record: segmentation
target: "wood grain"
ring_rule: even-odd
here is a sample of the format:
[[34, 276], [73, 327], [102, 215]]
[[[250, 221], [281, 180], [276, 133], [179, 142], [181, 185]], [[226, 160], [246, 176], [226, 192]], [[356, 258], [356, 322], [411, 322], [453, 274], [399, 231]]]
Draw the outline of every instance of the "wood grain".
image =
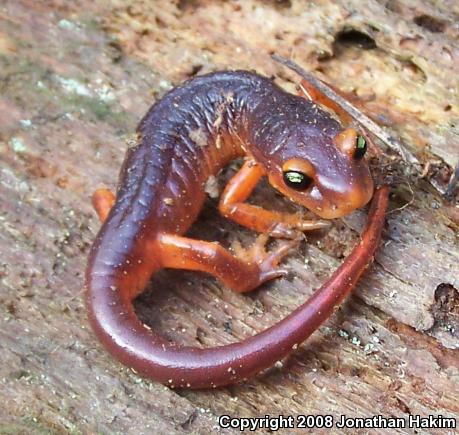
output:
[[[272, 51], [291, 58], [333, 85], [362, 99], [368, 115], [396, 134], [427, 168], [424, 175], [444, 186], [459, 158], [458, 52], [458, 5], [453, 1], [279, 1], [146, 1], [123, 2], [4, 0], [0, 6], [0, 324], [0, 398], [0, 433], [231, 433], [218, 428], [218, 415], [251, 416], [328, 413], [353, 416], [431, 414], [459, 417], [459, 280], [458, 207], [444, 202], [421, 177], [394, 156], [383, 155], [374, 172], [391, 181], [393, 193], [384, 240], [376, 260], [349, 301], [287, 361], [246, 384], [214, 391], [174, 391], [139, 377], [110, 358], [90, 331], [81, 295], [87, 251], [99, 225], [90, 205], [90, 194], [100, 186], [114, 187], [120, 165], [137, 123], [153, 101], [171, 87], [194, 74], [227, 68], [244, 68], [275, 76], [281, 85], [294, 92], [294, 77], [270, 59]], [[336, 221], [329, 232], [312, 236], [286, 263], [292, 276], [269, 284], [248, 295], [233, 294], [210, 277], [188, 272], [164, 271], [153, 278], [149, 290], [135, 303], [142, 320], [180, 343], [208, 346], [240, 340], [270, 325], [296, 307], [325, 280], [357, 241], [366, 212], [360, 211], [345, 219]], [[210, 198], [192, 234], [229, 245], [237, 240], [249, 245], [254, 235], [218, 216], [215, 200]], [[263, 183], [252, 200], [281, 208], [293, 207]], [[234, 170], [234, 164], [217, 179], [221, 186]]]

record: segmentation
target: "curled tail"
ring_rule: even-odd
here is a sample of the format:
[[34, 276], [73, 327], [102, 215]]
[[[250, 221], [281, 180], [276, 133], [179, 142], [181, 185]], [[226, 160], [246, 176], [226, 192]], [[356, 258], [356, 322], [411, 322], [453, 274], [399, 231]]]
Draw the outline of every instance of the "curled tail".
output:
[[[95, 259], [103, 241], [96, 245], [87, 270], [87, 302], [91, 324], [100, 339], [113, 356], [142, 375], [172, 387], [203, 388], [217, 387], [237, 382], [271, 366], [277, 361], [285, 357], [316, 330], [333, 312], [334, 308], [348, 295], [365, 269], [372, 260], [379, 243], [388, 202], [388, 187], [382, 187], [375, 193], [369, 213], [367, 225], [359, 243], [326, 283], [305, 302], [288, 316], [271, 327], [241, 342], [207, 349], [176, 345], [167, 341], [139, 321], [132, 306], [132, 300], [137, 292], [130, 288], [133, 282], [120, 272], [112, 273], [106, 267], [103, 271]], [[146, 284], [148, 273], [136, 278], [138, 286]], [[149, 264], [149, 272], [157, 267], [153, 264]], [[138, 257], [143, 259], [145, 255], [138, 250]]]

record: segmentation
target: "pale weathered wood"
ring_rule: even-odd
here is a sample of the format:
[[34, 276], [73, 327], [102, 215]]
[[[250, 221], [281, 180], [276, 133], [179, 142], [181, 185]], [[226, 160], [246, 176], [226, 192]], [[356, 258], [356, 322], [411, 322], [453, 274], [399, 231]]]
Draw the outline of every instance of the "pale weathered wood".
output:
[[[1, 390], [0, 433], [216, 433], [218, 415], [247, 416], [327, 413], [352, 416], [434, 414], [459, 417], [459, 289], [458, 207], [447, 204], [415, 173], [397, 158], [383, 156], [375, 169], [380, 178], [390, 176], [394, 192], [383, 245], [351, 300], [283, 365], [243, 385], [211, 391], [174, 391], [139, 377], [113, 360], [102, 348], [89, 328], [82, 297], [83, 276], [88, 249], [99, 225], [88, 201], [92, 190], [103, 185], [113, 187], [124, 152], [137, 123], [152, 102], [173, 85], [194, 74], [225, 68], [246, 68], [278, 77], [279, 83], [293, 91], [295, 77], [269, 58], [274, 51], [295, 61], [337, 87], [363, 98], [369, 116], [393, 130], [427, 168], [426, 175], [443, 187], [459, 157], [458, 55], [458, 7], [456, 1], [295, 1], [165, 1], [105, 2], [50, 0], [45, 2], [6, 0], [0, 4], [0, 312]], [[211, 278], [189, 272], [163, 271], [151, 281], [151, 289], [135, 302], [141, 319], [177, 342], [208, 346], [237, 341], [269, 326], [296, 307], [326, 279], [358, 239], [366, 214], [362, 210], [335, 223], [330, 233], [313, 236], [286, 263], [293, 270], [290, 278], [276, 281], [248, 295], [235, 295]], [[219, 217], [214, 200], [210, 200], [191, 233], [229, 245], [237, 239], [249, 244], [254, 235]], [[293, 207], [264, 184], [255, 192], [254, 201], [280, 207]], [[230, 168], [218, 180], [222, 184], [234, 169]]]

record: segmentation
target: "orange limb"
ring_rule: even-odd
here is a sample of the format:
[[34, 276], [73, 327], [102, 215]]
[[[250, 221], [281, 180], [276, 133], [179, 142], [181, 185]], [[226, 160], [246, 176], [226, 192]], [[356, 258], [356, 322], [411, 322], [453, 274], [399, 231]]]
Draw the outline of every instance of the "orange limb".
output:
[[[303, 79], [300, 84], [300, 90], [299, 94], [304, 97], [308, 99], [318, 103], [334, 111], [339, 117], [344, 124], [348, 124], [352, 123], [353, 118], [343, 109], [338, 104], [307, 81]], [[349, 98], [345, 96], [339, 91], [333, 88], [333, 90], [344, 98]], [[327, 86], [331, 87], [328, 83]]]
[[[338, 115], [343, 124], [348, 125], [353, 123], [353, 118], [337, 103], [305, 79], [301, 79], [299, 95], [310, 100], [320, 104], [330, 109]], [[368, 132], [364, 127], [360, 125], [359, 128], [362, 134], [366, 140], [370, 149], [375, 156], [380, 156], [381, 152], [374, 142], [372, 140]], [[351, 101], [353, 105], [360, 107], [362, 106], [361, 101], [357, 98], [352, 98], [333, 86], [327, 83], [326, 85], [343, 98]]]
[[[250, 291], [267, 281], [286, 275], [288, 270], [277, 268], [278, 264], [292, 249], [298, 245], [299, 239], [285, 243], [272, 252], [266, 252], [265, 247], [269, 237], [267, 234], [260, 235], [252, 247], [246, 251], [239, 245], [235, 245], [236, 257], [218, 244], [175, 235], [162, 233], [157, 238], [158, 257], [161, 267], [199, 271], [208, 273], [220, 279], [226, 286], [239, 293]], [[107, 189], [99, 189], [93, 194], [92, 201], [93, 205], [101, 221], [105, 220], [115, 200], [115, 195]]]
[[253, 160], [249, 158], [228, 183], [220, 199], [219, 208], [220, 212], [226, 217], [246, 227], [257, 231], [261, 233], [266, 233], [274, 237], [287, 238], [296, 238], [301, 237], [301, 232], [328, 227], [330, 222], [319, 220], [303, 220], [300, 215], [270, 211], [254, 205], [248, 204], [244, 202], [250, 195], [264, 173], [261, 167]]
[[92, 196], [92, 204], [95, 210], [98, 215], [101, 222], [105, 221], [115, 201], [115, 196], [110, 190], [103, 188], [95, 190]]
[[282, 244], [275, 252], [267, 253], [264, 248], [268, 238], [267, 234], [259, 237], [252, 248], [243, 252], [243, 258], [238, 258], [216, 243], [192, 239], [172, 234], [160, 234], [157, 239], [159, 255], [158, 256], [161, 266], [165, 268], [184, 269], [209, 273], [218, 278], [227, 286], [233, 290], [240, 293], [252, 290], [264, 282], [287, 274], [287, 270], [276, 268], [284, 256], [297, 245], [298, 241], [292, 241]]

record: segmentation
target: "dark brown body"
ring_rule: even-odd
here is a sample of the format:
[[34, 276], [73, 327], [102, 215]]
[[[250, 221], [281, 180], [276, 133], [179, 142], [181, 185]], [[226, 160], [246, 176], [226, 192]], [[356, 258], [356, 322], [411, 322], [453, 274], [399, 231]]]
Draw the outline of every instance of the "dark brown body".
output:
[[[219, 386], [243, 379], [269, 366], [286, 355], [314, 331], [351, 289], [370, 260], [378, 242], [386, 203], [385, 191], [378, 193], [377, 204], [381, 209], [372, 211], [368, 233], [344, 266], [311, 299], [285, 319], [266, 331], [240, 343], [209, 349], [182, 347], [167, 342], [140, 322], [133, 311], [132, 301], [144, 288], [152, 273], [162, 267], [183, 268], [212, 273], [236, 291], [247, 291], [283, 273], [275, 267], [291, 246], [269, 256], [257, 250], [249, 260], [235, 257], [218, 245], [182, 237], [199, 214], [205, 197], [206, 180], [235, 157], [247, 156], [248, 161], [226, 190], [220, 204], [223, 214], [251, 228], [279, 237], [294, 237], [297, 231], [324, 226], [255, 207], [243, 203], [262, 174], [267, 176], [276, 188], [325, 217], [342, 215], [368, 202], [374, 188], [366, 164], [362, 161], [350, 162], [348, 157], [337, 149], [335, 139], [343, 129], [338, 122], [312, 102], [285, 92], [268, 79], [249, 72], [222, 72], [196, 78], [173, 90], [151, 108], [140, 124], [138, 145], [129, 150], [121, 172], [115, 203], [108, 214], [91, 250], [86, 278], [88, 307], [91, 323], [102, 342], [115, 357], [140, 373], [171, 386], [198, 388]], [[301, 196], [280, 184], [282, 162], [304, 157], [314, 168], [315, 185]]]

